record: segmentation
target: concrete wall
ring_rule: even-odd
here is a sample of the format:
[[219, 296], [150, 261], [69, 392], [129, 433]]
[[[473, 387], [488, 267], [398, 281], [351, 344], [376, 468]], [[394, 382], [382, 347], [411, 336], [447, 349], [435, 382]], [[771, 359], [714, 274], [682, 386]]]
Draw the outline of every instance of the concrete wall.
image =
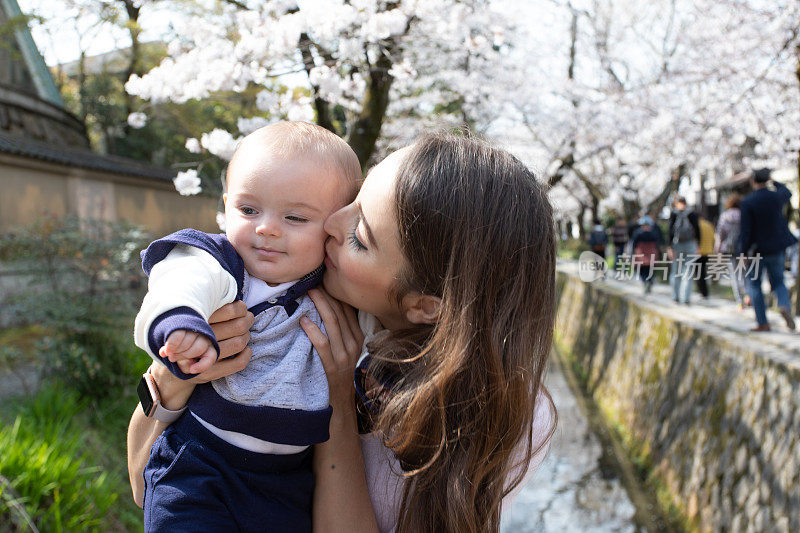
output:
[[660, 495], [682, 514], [691, 529], [705, 531], [800, 531], [800, 356], [769, 350], [743, 335], [712, 326], [687, 324], [678, 316], [669, 316], [650, 304], [636, 301], [599, 284], [588, 284], [569, 274], [558, 272], [557, 348], [597, 403], [609, 423], [618, 429], [632, 456], [651, 467], [651, 481], [659, 488]]
[[17, 166], [4, 165], [0, 159], [0, 232], [7, 230], [14, 226], [27, 225], [35, 219], [37, 214], [47, 212], [60, 216], [68, 213], [67, 179], [54, 179], [54, 175], [40, 170], [22, 168]]
[[58, 215], [75, 214], [82, 217], [113, 221], [126, 220], [143, 226], [154, 236], [160, 236], [184, 227], [192, 227], [206, 231], [219, 231], [215, 219], [217, 199], [199, 196], [184, 197], [178, 194], [170, 181], [166, 181], [99, 172], [43, 162], [26, 158], [0, 154], [0, 232], [27, 225], [46, 214]]

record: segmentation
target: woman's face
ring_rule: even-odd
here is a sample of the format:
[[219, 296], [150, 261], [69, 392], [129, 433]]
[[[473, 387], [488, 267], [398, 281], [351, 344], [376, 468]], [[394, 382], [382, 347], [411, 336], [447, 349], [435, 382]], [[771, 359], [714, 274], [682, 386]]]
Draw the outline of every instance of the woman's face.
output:
[[326, 243], [326, 270], [323, 280], [325, 289], [334, 297], [358, 309], [375, 315], [386, 328], [394, 329], [407, 324], [398, 304], [389, 296], [390, 290], [397, 282], [406, 261], [400, 249], [398, 228], [394, 209], [395, 197], [394, 190], [398, 169], [407, 150], [403, 149], [390, 155], [369, 172], [354, 202], [331, 214], [325, 222], [324, 229], [330, 236]]

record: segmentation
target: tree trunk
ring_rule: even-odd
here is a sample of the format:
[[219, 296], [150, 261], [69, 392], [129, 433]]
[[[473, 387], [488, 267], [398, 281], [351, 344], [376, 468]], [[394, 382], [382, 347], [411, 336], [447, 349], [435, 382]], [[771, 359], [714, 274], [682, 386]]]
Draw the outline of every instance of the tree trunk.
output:
[[[128, 17], [127, 26], [131, 41], [130, 56], [123, 83], [127, 82], [133, 74], [142, 75], [141, 49], [140, 44], [139, 37], [141, 29], [138, 23], [138, 19], [140, 11], [140, 7], [136, 7], [133, 0], [122, 0]], [[130, 134], [131, 127], [127, 122], [127, 116], [131, 114], [134, 110], [135, 96], [132, 95], [125, 91], [125, 114], [126, 120], [123, 127], [125, 136]]]
[[631, 199], [623, 198], [622, 204], [623, 208], [622, 211], [622, 215], [628, 222], [638, 215], [641, 210], [641, 206], [638, 199]]
[[[797, 272], [795, 275], [795, 281], [793, 289], [794, 294], [795, 298], [794, 313], [800, 316], [800, 265], [798, 265]], [[798, 150], [797, 159], [798, 185], [800, 191], [800, 150]], [[800, 61], [798, 61], [798, 65], [797, 74], [798, 80], [800, 83]], [[798, 262], [800, 262], [800, 258], [798, 258]]]
[[[576, 145], [574, 135], [570, 142], [570, 150], [565, 156], [560, 158], [561, 163], [557, 170], [548, 179], [548, 186], [551, 188], [561, 181], [566, 174], [568, 170], [572, 169], [575, 162], [575, 147]], [[577, 40], [578, 18], [578, 12], [570, 5], [572, 12], [572, 17], [570, 31], [570, 45], [568, 71], [568, 80], [573, 83], [575, 76], [575, 71]], [[571, 102], [572, 106], [576, 113], [578, 108], [578, 99], [572, 98]], [[580, 224], [582, 229], [582, 220]]]
[[[794, 314], [800, 315], [800, 266], [798, 266], [794, 281]], [[797, 77], [797, 87], [800, 91], [800, 43], [795, 48], [795, 57], [797, 60], [797, 66], [794, 72]], [[797, 184], [800, 188], [800, 149], [797, 152]]]
[[85, 64], [86, 55], [85, 50], [81, 50], [78, 62], [78, 78], [79, 104], [79, 117], [86, 127], [88, 132], [88, 126], [86, 123], [86, 102], [88, 97], [86, 91], [86, 69]]
[[[800, 314], [800, 266], [798, 266], [797, 273], [795, 277], [795, 282], [793, 290], [795, 298], [795, 314]], [[795, 49], [797, 62], [795, 72], [798, 83], [798, 90], [800, 90], [800, 44], [798, 44]], [[798, 187], [800, 187], [800, 150], [798, 150], [797, 168], [798, 176], [797, 175], [798, 183]]]
[[376, 143], [379, 136], [389, 102], [389, 93], [393, 79], [389, 72], [392, 66], [393, 61], [388, 50], [384, 50], [377, 62], [370, 70], [369, 77], [369, 82], [365, 92], [363, 107], [361, 112], [351, 129], [347, 141], [357, 155], [363, 171], [366, 170], [370, 158], [374, 152]]
[[667, 204], [671, 195], [678, 190], [680, 183], [681, 176], [685, 173], [686, 169], [685, 163], [678, 166], [657, 197], [646, 206], [648, 213], [656, 212], [657, 213], [661, 211]]
[[581, 204], [580, 210], [579, 212], [577, 224], [578, 224], [579, 238], [582, 242], [586, 240], [586, 229], [584, 225], [584, 221], [585, 215], [587, 209], [587, 205]]
[[699, 200], [698, 205], [698, 209], [700, 216], [707, 219], [708, 217], [706, 201], [706, 195], [705, 182], [707, 173], [704, 171], [701, 172], [699, 177], [700, 183]]

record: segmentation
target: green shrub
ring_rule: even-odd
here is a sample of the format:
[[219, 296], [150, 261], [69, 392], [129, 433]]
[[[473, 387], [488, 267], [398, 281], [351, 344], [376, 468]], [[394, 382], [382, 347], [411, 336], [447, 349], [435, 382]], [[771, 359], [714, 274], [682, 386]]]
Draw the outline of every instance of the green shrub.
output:
[[31, 385], [26, 378], [25, 374], [21, 367], [28, 359], [25, 354], [18, 346], [10, 345], [4, 345], [0, 339], [0, 371], [8, 375], [14, 376], [21, 387], [24, 393], [29, 394], [31, 391]]
[[107, 529], [106, 516], [117, 500], [116, 481], [97, 467], [90, 466], [84, 437], [72, 424], [72, 419], [86, 409], [86, 402], [79, 401], [76, 393], [59, 389], [45, 389], [28, 405], [23, 408], [11, 426], [0, 426], [0, 475], [7, 485], [0, 492], [0, 526], [3, 530], [24, 529], [20, 512], [14, 509], [15, 504], [20, 505], [41, 531], [99, 531]]
[[557, 255], [561, 258], [577, 260], [582, 252], [590, 250], [590, 248], [587, 243], [579, 239], [574, 239], [572, 238], [565, 241], [560, 241], [558, 245]]
[[48, 378], [72, 388], [85, 397], [98, 398], [114, 393], [121, 387], [132, 386], [134, 376], [142, 371], [140, 362], [145, 353], [131, 347], [133, 343], [126, 343], [113, 333], [106, 334], [98, 333], [81, 337], [47, 336], [37, 343], [35, 352], [37, 359], [47, 362], [45, 369]]
[[129, 381], [130, 367], [128, 344], [121, 339], [130, 339], [133, 320], [145, 288], [138, 253], [149, 241], [141, 228], [125, 223], [80, 220], [76, 217], [68, 216], [63, 218], [47, 217], [28, 228], [0, 237], [0, 259], [29, 274], [26, 290], [8, 297], [5, 310], [21, 326], [34, 324], [42, 326], [47, 335], [34, 350], [43, 366], [46, 374], [63, 380], [85, 395], [99, 397], [112, 391], [116, 386]]

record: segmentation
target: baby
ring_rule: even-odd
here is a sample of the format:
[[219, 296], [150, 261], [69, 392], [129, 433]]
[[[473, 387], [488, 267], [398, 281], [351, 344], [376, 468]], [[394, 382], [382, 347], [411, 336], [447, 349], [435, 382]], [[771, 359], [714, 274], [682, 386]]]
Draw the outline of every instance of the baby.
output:
[[321, 127], [301, 122], [281, 122], [260, 129], [243, 139], [228, 166], [225, 205], [226, 235], [215, 235], [185, 229], [153, 242], [142, 254], [143, 268], [149, 276], [149, 289], [135, 323], [135, 343], [180, 378], [188, 379], [210, 367], [218, 358], [219, 348], [207, 318], [222, 305], [241, 298], [256, 318], [251, 333], [252, 358], [244, 371], [196, 387], [188, 403], [189, 412], [169, 427], [154, 445], [145, 472], [145, 530], [246, 530], [295, 531], [310, 530], [313, 478], [310, 468], [310, 445], [327, 440], [330, 415], [327, 382], [320, 359], [298, 322], [305, 315], [322, 328], [321, 320], [306, 292], [321, 281], [326, 235], [322, 225], [327, 216], [353, 199], [362, 174], [356, 155], [343, 140]]

